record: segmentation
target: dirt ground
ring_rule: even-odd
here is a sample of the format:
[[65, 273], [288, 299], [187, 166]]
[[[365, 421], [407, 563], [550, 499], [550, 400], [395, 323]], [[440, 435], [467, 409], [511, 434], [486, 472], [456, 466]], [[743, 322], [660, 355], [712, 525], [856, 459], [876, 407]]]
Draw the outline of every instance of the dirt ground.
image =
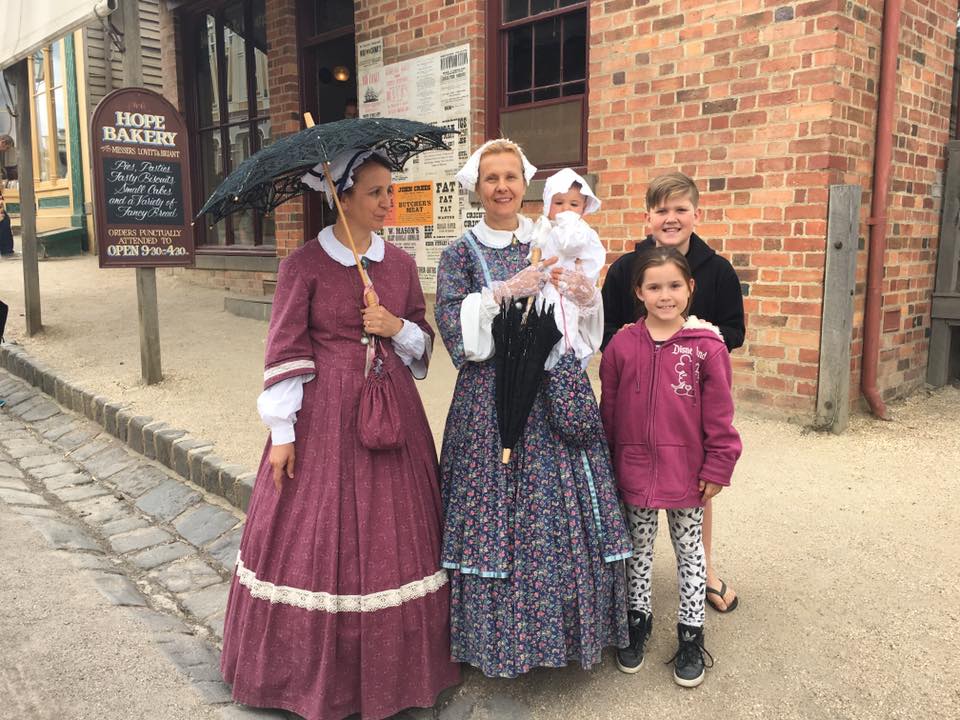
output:
[[[716, 500], [718, 569], [742, 596], [739, 609], [729, 616], [708, 614], [706, 644], [718, 661], [700, 690], [684, 691], [675, 686], [665, 662], [675, 650], [676, 582], [667, 532], [660, 533], [654, 580], [654, 632], [647, 664], [637, 676], [621, 675], [609, 662], [591, 673], [574, 669], [539, 671], [517, 681], [490, 681], [469, 674], [468, 686], [512, 695], [532, 708], [537, 718], [600, 718], [712, 716], [727, 718], [960, 718], [957, 570], [960, 554], [956, 524], [960, 470], [960, 390], [949, 388], [932, 393], [922, 392], [892, 407], [892, 423], [856, 415], [846, 435], [836, 436], [739, 412], [737, 422], [746, 446], [732, 485]], [[44, 331], [33, 339], [23, 336], [21, 262], [0, 261], [0, 298], [12, 306], [6, 336], [77, 384], [216, 443], [218, 456], [254, 469], [266, 435], [256, 414], [266, 323], [234, 317], [223, 311], [223, 294], [162, 273], [158, 278], [164, 382], [152, 387], [141, 386], [134, 271], [98, 269], [95, 257], [45, 261], [40, 266]], [[438, 443], [456, 375], [439, 342], [429, 376], [419, 387]]]

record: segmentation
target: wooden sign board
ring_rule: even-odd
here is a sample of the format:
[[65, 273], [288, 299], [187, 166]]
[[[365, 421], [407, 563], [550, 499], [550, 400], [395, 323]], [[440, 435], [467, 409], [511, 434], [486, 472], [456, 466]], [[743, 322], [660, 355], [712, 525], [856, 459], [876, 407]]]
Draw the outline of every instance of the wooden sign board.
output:
[[93, 148], [92, 172], [95, 180], [95, 214], [100, 267], [138, 267], [191, 266], [195, 260], [191, 219], [187, 133], [183, 118], [169, 102], [155, 92], [140, 88], [124, 88], [110, 93], [99, 103], [93, 116], [91, 140]]

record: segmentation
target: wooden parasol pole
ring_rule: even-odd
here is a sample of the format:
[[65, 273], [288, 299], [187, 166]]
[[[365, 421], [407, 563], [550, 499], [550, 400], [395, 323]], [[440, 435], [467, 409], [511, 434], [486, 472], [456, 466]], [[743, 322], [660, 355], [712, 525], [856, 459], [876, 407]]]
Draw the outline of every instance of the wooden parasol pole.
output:
[[[374, 290], [367, 274], [361, 263], [359, 254], [356, 249], [355, 243], [349, 227], [349, 223], [344, 220], [343, 226], [346, 232], [364, 290], [364, 299], [367, 306], [371, 307], [379, 304], [378, 298]], [[331, 175], [329, 161], [324, 161], [323, 165], [325, 178], [327, 182], [338, 213], [338, 217], [343, 218], [344, 216], [333, 179]], [[306, 112], [303, 117], [307, 127], [313, 127], [315, 123], [310, 112]]]

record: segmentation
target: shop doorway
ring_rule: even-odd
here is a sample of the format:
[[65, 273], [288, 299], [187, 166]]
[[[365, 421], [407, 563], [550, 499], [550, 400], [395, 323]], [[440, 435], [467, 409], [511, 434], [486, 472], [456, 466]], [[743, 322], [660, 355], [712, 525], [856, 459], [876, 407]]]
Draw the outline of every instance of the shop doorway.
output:
[[[298, 5], [298, 24], [300, 35], [301, 111], [311, 113], [315, 121], [319, 124], [356, 116], [357, 107], [356, 51], [353, 0], [301, 0]], [[304, 241], [314, 238], [318, 231], [335, 220], [335, 212], [328, 208], [320, 192], [311, 192], [306, 195], [304, 203]]]

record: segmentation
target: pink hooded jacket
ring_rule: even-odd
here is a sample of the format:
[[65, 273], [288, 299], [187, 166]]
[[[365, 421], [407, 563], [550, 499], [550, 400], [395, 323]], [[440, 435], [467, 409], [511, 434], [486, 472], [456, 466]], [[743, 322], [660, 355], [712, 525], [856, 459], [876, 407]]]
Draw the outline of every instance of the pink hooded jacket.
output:
[[731, 392], [731, 365], [728, 352], [717, 328], [690, 316], [682, 329], [657, 349], [643, 320], [616, 334], [603, 353], [600, 371], [602, 390], [600, 409], [621, 496], [630, 505], [648, 508], [686, 508], [704, 505], [697, 483], [700, 479], [727, 486], [742, 449], [739, 435], [732, 424], [734, 409]]

